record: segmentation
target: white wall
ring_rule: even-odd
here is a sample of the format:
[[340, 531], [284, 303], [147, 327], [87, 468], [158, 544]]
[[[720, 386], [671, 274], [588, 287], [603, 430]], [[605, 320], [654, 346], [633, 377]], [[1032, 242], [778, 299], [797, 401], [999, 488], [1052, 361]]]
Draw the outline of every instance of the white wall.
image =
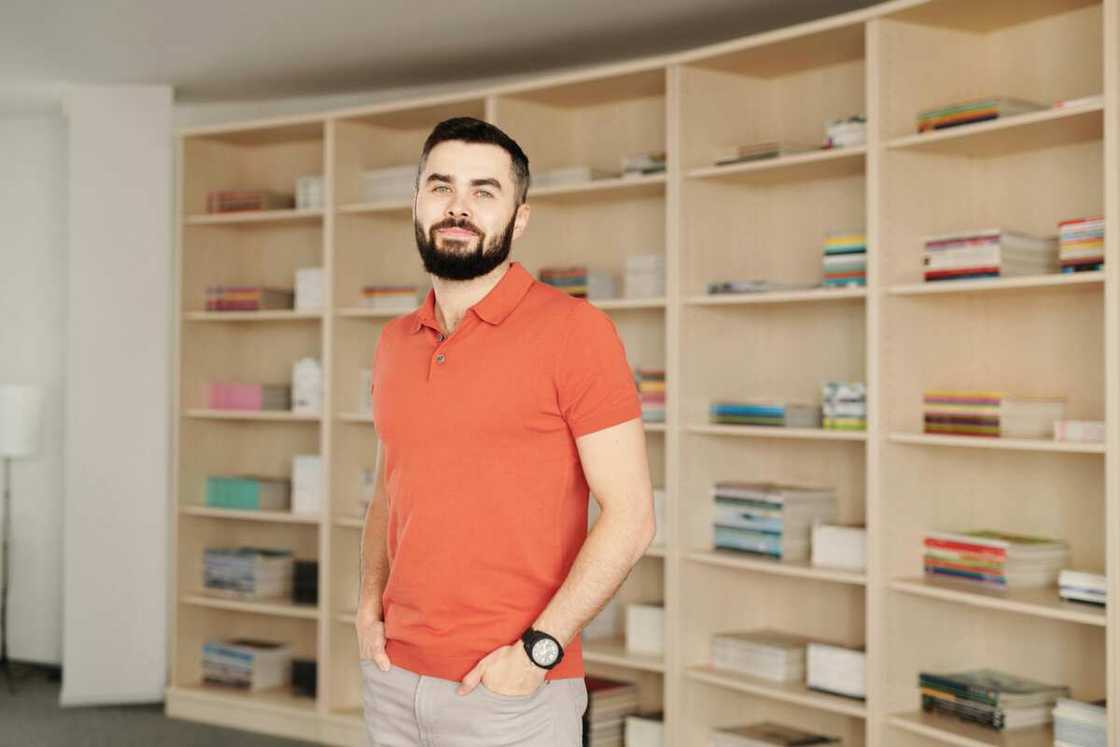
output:
[[[0, 383], [41, 385], [45, 392], [40, 458], [12, 463], [11, 585], [8, 610], [9, 654], [13, 659], [46, 663], [61, 662], [62, 593], [63, 445], [65, 330], [67, 304], [66, 225], [67, 200], [66, 125], [61, 114], [0, 118]], [[4, 468], [0, 461], [0, 481]]]
[[63, 683], [61, 701], [63, 705], [162, 700], [166, 677], [170, 427], [170, 377], [172, 286], [172, 90], [164, 86], [84, 87], [70, 90], [66, 102], [69, 136], [69, 238], [65, 442]]

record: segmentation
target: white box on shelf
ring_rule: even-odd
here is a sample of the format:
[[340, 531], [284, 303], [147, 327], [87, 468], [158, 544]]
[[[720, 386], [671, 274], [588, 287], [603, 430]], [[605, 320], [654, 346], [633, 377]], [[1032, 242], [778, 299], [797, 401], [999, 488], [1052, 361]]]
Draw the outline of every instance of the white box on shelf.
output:
[[866, 554], [867, 532], [863, 526], [844, 526], [828, 524], [816, 524], [812, 530], [811, 553], [811, 565], [819, 567], [824, 567], [861, 572], [866, 569]]
[[320, 514], [322, 510], [322, 476], [321, 457], [317, 455], [297, 455], [293, 457], [292, 476], [292, 512], [300, 514]]
[[324, 302], [324, 275], [322, 267], [305, 267], [296, 270], [295, 281], [295, 296], [294, 309], [299, 310], [317, 310], [323, 308]]
[[323, 393], [323, 378], [321, 365], [318, 359], [306, 357], [298, 359], [293, 366], [292, 374], [291, 403], [293, 413], [302, 414], [321, 414]]
[[663, 712], [649, 714], [632, 714], [625, 717], [625, 736], [623, 744], [627, 747], [664, 747], [665, 741], [664, 735]]
[[319, 175], [307, 175], [296, 178], [295, 201], [295, 208], [300, 209], [317, 209], [323, 207], [323, 177]]
[[665, 612], [663, 604], [630, 603], [626, 608], [626, 647], [629, 652], [651, 655], [662, 655], [664, 651], [665, 623]]
[[865, 652], [859, 649], [854, 649], [816, 642], [810, 642], [807, 648], [807, 665], [806, 684], [813, 689], [855, 698], [866, 698], [865, 664]]

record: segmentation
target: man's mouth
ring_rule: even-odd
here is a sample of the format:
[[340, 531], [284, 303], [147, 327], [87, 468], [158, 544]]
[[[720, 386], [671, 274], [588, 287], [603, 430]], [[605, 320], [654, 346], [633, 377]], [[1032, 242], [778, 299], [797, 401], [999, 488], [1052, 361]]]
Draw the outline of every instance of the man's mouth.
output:
[[451, 238], [472, 238], [478, 235], [476, 233], [467, 229], [459, 228], [442, 228], [437, 231], [442, 235]]

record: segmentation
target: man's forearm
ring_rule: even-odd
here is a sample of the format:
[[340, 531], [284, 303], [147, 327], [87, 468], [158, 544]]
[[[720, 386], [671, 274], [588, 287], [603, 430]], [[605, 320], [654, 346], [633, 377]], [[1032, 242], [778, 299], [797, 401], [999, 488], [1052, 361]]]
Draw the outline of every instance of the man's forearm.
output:
[[564, 582], [533, 624], [534, 628], [552, 634], [565, 648], [577, 634], [606, 604], [615, 593], [652, 541], [654, 525], [643, 525], [644, 531], [635, 531], [632, 517], [620, 515], [608, 509], [604, 509], [586, 539]]
[[389, 565], [386, 549], [387, 517], [383, 497], [375, 496], [368, 511], [362, 535], [360, 551], [359, 613], [370, 615], [377, 619], [382, 618], [381, 599], [387, 576]]

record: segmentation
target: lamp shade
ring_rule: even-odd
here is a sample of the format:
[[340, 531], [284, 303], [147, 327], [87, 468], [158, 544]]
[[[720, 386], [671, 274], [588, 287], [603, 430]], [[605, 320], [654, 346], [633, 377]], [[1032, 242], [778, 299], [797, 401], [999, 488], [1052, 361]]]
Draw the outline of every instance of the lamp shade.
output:
[[39, 448], [43, 392], [37, 386], [7, 385], [0, 385], [0, 456], [16, 458], [34, 456]]

